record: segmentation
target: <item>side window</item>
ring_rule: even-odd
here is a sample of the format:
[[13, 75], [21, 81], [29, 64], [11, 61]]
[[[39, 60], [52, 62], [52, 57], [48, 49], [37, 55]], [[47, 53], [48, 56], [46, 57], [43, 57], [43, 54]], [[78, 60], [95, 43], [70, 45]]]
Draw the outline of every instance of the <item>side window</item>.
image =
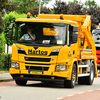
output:
[[73, 30], [73, 26], [70, 26], [69, 24], [69, 45], [73, 44], [72, 43], [72, 42], [73, 36], [72, 38]]

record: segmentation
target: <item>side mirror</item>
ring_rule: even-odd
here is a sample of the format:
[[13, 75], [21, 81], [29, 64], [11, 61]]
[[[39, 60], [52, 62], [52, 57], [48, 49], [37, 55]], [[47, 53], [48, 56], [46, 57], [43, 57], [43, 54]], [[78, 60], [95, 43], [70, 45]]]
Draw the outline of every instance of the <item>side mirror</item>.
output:
[[78, 38], [78, 34], [74, 32], [73, 31], [72, 39], [72, 43], [77, 43]]
[[12, 30], [14, 26], [14, 23], [13, 23], [9, 25], [9, 30]]
[[73, 28], [73, 32], [78, 32], [78, 27], [74, 26]]
[[13, 31], [14, 23], [13, 23], [9, 25], [9, 29], [8, 38], [10, 40], [12, 40]]
[[12, 40], [13, 30], [9, 30], [8, 37], [9, 40]]

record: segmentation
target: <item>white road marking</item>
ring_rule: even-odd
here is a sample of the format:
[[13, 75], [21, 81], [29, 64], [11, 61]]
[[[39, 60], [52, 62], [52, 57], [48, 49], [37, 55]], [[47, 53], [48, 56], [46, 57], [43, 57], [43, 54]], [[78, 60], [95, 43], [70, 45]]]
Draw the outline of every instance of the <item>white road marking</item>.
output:
[[91, 92], [95, 90], [90, 90], [87, 92]]
[[100, 88], [98, 89], [96, 90], [100, 90]]
[[77, 93], [79, 94], [83, 94], [85, 92], [79, 92], [81, 93]]
[[70, 94], [72, 95], [68, 95], [68, 96], [72, 96], [76, 94]]
[[59, 97], [61, 98], [56, 98], [58, 99], [62, 99], [64, 97]]

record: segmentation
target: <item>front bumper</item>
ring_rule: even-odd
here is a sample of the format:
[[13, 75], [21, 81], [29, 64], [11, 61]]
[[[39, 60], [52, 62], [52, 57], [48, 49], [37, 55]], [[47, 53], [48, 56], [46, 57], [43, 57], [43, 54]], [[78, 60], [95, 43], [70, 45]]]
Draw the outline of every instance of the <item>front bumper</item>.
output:
[[[43, 71], [42, 74], [30, 74], [28, 70], [20, 70], [12, 68], [10, 68], [10, 74], [12, 75], [13, 79], [16, 79], [14, 80], [19, 79], [29, 80], [40, 81], [58, 81], [61, 82], [59, 81], [70, 80], [71, 79], [69, 71], [61, 71], [57, 72]], [[22, 74], [23, 77], [21, 77]]]
[[[65, 82], [63, 81], [68, 79], [66, 78], [65, 78], [54, 76], [53, 78], [55, 79], [52, 79], [52, 76], [45, 76], [37, 75], [33, 75], [21, 74], [22, 75], [18, 74], [11, 74], [11, 76], [12, 76], [14, 80], [25, 80], [38, 81], [46, 81], [59, 82]], [[22, 76], [23, 76], [23, 77], [22, 78]]]

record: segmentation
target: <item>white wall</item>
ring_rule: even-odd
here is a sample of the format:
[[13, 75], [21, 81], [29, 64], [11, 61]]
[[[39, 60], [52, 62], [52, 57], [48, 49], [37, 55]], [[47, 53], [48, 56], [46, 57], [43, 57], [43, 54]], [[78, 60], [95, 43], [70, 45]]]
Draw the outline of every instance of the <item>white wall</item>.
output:
[[[11, 54], [12, 52], [12, 46], [9, 46], [8, 49], [8, 54]], [[7, 44], [5, 44], [5, 53], [7, 53]]]

